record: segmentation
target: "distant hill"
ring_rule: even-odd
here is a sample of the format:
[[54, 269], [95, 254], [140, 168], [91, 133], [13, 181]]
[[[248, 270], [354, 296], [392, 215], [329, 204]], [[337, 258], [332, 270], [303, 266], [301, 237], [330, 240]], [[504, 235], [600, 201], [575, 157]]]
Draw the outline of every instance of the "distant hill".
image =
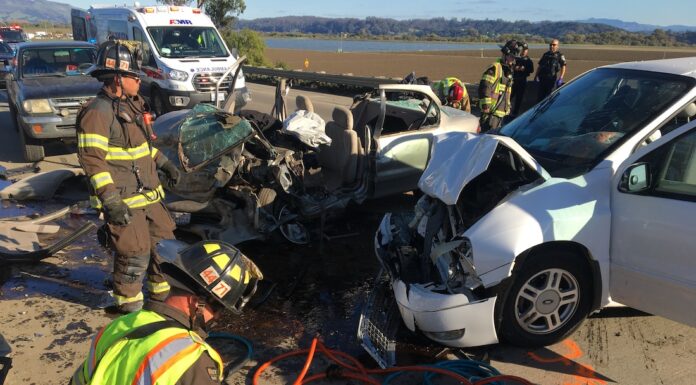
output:
[[332, 34], [347, 33], [353, 35], [371, 35], [375, 36], [404, 35], [419, 38], [426, 38], [430, 36], [436, 36], [444, 38], [456, 38], [465, 36], [475, 39], [479, 36], [485, 36], [492, 37], [512, 34], [545, 38], [555, 37], [567, 34], [592, 34], [618, 31], [617, 28], [608, 25], [565, 21], [561, 22], [541, 21], [541, 22], [493, 20], [482, 20], [447, 18], [399, 20], [385, 18], [369, 17], [364, 19], [350, 18], [330, 18], [307, 16], [286, 16], [288, 17], [263, 18], [248, 20], [239, 20], [235, 26], [242, 28], [247, 28], [261, 32], [274, 33]]
[[667, 30], [675, 32], [679, 32], [696, 31], [696, 26], [674, 25], [663, 26], [648, 24], [643, 24], [635, 22], [628, 22], [616, 19], [594, 18], [583, 20], [577, 20], [577, 22], [584, 23], [599, 24], [603, 24], [626, 30], [630, 32], [651, 32], [657, 29]]
[[25, 22], [36, 23], [44, 21], [63, 24], [70, 24], [70, 10], [71, 6], [68, 4], [44, 0], [0, 0], [0, 21], [6, 22], [9, 21], [21, 21]]

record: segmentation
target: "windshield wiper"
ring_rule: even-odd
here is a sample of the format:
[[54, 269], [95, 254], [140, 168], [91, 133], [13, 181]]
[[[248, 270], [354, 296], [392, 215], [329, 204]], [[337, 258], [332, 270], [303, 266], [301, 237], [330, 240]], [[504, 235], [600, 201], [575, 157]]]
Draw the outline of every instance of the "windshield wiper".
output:
[[24, 78], [34, 78], [53, 77], [66, 77], [67, 75], [63, 73], [51, 73], [49, 74], [31, 74], [27, 75], [26, 73], [23, 77]]

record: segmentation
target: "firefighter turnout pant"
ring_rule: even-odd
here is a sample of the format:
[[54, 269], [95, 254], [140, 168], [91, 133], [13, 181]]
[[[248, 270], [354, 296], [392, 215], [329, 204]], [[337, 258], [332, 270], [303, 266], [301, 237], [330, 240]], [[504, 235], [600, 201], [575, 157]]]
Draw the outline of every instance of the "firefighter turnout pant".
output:
[[492, 114], [486, 113], [482, 113], [480, 120], [480, 132], [483, 133], [487, 132], [491, 130], [499, 128], [501, 125], [503, 118]]
[[114, 288], [114, 298], [118, 307], [136, 310], [143, 303], [142, 282], [144, 277], [147, 272], [147, 285], [151, 298], [157, 300], [163, 300], [168, 294], [170, 288], [162, 273], [159, 265], [160, 259], [156, 252], [156, 243], [163, 239], [174, 239], [173, 231], [176, 226], [162, 202], [157, 202], [140, 209], [131, 209], [131, 220], [128, 225], [122, 226], [108, 224], [111, 244], [115, 251], [113, 274]]

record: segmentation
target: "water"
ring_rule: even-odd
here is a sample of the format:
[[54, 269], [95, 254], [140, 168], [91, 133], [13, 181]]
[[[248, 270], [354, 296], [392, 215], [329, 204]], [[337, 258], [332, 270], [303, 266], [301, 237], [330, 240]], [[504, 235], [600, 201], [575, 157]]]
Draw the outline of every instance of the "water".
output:
[[[265, 38], [266, 47], [274, 48], [334, 52], [342, 50], [344, 52], [397, 52], [420, 51], [456, 51], [467, 50], [498, 49], [499, 45], [495, 43], [463, 43], [429, 42], [376, 41], [368, 40], [340, 40], [297, 38]], [[530, 45], [530, 48], [544, 48], [544, 44]]]

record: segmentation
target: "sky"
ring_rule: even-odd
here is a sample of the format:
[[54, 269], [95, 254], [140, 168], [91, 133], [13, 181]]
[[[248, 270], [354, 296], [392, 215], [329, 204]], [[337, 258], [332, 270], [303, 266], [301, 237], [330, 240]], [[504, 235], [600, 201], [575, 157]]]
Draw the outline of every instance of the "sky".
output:
[[[665, 0], [658, 2], [639, 0], [581, 0], [577, 1], [539, 0], [534, 1], [522, 0], [433, 0], [350, 0], [346, 1], [326, 0], [302, 0], [298, 1], [280, 0], [246, 0], [246, 10], [240, 18], [248, 19], [294, 15], [339, 18], [343, 17], [364, 18], [368, 16], [384, 17], [400, 19], [442, 17], [449, 18], [492, 19], [541, 21], [546, 20], [579, 20], [591, 18], [605, 18], [664, 26], [678, 24], [691, 26], [696, 25], [696, 20], [693, 15], [694, 0]], [[96, 1], [84, 0], [74, 0], [69, 3], [83, 8], [87, 8]], [[141, 0], [142, 5], [156, 4], [154, 0]], [[110, 3], [102, 0], [95, 3]]]

